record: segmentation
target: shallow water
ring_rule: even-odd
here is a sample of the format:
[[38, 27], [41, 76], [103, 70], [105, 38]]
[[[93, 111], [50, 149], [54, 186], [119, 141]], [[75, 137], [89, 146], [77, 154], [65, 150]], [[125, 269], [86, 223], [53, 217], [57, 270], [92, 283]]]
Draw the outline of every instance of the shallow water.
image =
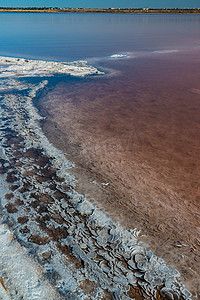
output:
[[98, 299], [145, 299], [156, 298], [165, 299], [166, 295], [179, 295], [181, 299], [191, 299], [190, 294], [184, 287], [180, 280], [180, 275], [178, 271], [167, 267], [164, 261], [156, 256], [146, 247], [142, 243], [138, 237], [140, 232], [136, 229], [125, 230], [91, 203], [87, 198], [76, 191], [76, 180], [70, 170], [74, 165], [66, 158], [67, 154], [60, 151], [52, 145], [41, 130], [39, 122], [42, 118], [37, 112], [32, 102], [37, 92], [45, 88], [49, 81], [44, 80], [34, 84], [14, 79], [2, 79], [2, 85], [11, 90], [1, 96], [1, 157], [0, 161], [1, 183], [1, 230], [0, 235], [1, 245], [1, 268], [6, 296], [2, 299], [27, 297], [25, 299], [46, 299], [49, 285], [49, 299]]
[[[176, 271], [160, 266], [156, 272], [161, 272], [155, 282], [152, 264], [165, 263], [141, 248], [136, 231], [125, 232], [112, 221], [88, 203], [83, 196], [99, 206], [128, 229], [138, 227], [145, 236], [140, 238], [149, 244], [156, 254], [164, 258], [169, 265], [179, 270], [186, 287], [198, 295], [199, 257], [198, 253], [199, 241], [199, 192], [198, 188], [199, 160], [199, 107], [199, 16], [120, 15], [64, 14], [0, 14], [0, 22], [5, 30], [1, 33], [3, 44], [0, 54], [9, 56], [60, 61], [65, 61], [88, 58], [89, 63], [103, 70], [106, 74], [82, 78], [57, 75], [40, 86], [40, 82], [47, 78], [28, 79], [21, 86], [19, 82], [3, 83], [2, 87], [10, 88], [1, 99], [3, 117], [2, 122], [2, 142], [7, 156], [1, 160], [1, 173], [6, 175], [6, 180], [10, 185], [2, 201], [5, 222], [15, 233], [16, 238], [45, 269], [45, 275], [63, 298], [69, 297], [75, 292], [82, 300], [89, 293], [91, 298], [124, 299], [125, 295], [138, 299], [161, 299], [171, 295], [189, 298], [189, 294], [184, 295], [182, 287], [174, 278], [179, 275]], [[29, 93], [42, 114], [48, 118], [38, 123], [40, 119], [31, 103], [26, 97]], [[130, 239], [130, 234], [134, 235], [133, 242], [141, 256], [135, 256], [126, 239]], [[65, 155], [50, 144], [43, 132], [57, 147], [63, 150]], [[65, 160], [66, 157], [77, 165], [71, 169], [72, 164]], [[172, 277], [177, 286], [171, 289]], [[126, 260], [132, 258], [127, 270]], [[121, 235], [125, 239], [120, 248]], [[13, 91], [14, 84], [20, 92]], [[38, 98], [32, 92], [36, 88]], [[125, 245], [129, 251], [121, 251]], [[114, 238], [109, 235], [114, 229]], [[27, 82], [34, 84], [26, 88]], [[171, 274], [168, 281], [165, 274]], [[124, 266], [118, 262], [125, 260]]]

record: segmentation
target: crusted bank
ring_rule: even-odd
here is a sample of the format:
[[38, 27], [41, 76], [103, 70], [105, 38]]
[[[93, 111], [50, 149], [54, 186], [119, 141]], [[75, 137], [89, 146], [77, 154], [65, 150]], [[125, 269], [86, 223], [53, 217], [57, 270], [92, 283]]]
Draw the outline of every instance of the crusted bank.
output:
[[72, 76], [80, 76], [82, 77], [86, 75], [99, 74], [103, 74], [99, 70], [92, 66], [87, 65], [87, 61], [65, 62], [58, 62], [38, 60], [33, 60], [20, 58], [6, 57], [0, 56], [0, 78], [15, 77], [38, 77], [51, 76], [56, 73], [59, 74], [68, 74]]

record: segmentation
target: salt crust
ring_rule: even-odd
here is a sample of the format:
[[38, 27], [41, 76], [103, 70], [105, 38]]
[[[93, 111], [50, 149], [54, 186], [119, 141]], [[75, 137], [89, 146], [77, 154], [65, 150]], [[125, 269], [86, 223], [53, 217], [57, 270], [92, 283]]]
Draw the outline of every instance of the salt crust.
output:
[[92, 66], [88, 66], [86, 61], [81, 61], [66, 63], [68, 62], [55, 62], [51, 61], [33, 60], [29, 60], [20, 58], [4, 57], [0, 56], [0, 78], [17, 77], [40, 77], [51, 76], [54, 74], [68, 74], [72, 76], [78, 76], [83, 77], [87, 75], [98, 74], [104, 74]]
[[[49, 205], [49, 212], [58, 213], [71, 224], [66, 230], [68, 234], [67, 238], [62, 239], [62, 245], [67, 245], [72, 249], [73, 255], [84, 262], [84, 269], [75, 271], [72, 266], [64, 267], [63, 262], [64, 257], [57, 250], [52, 240], [48, 245], [38, 247], [37, 251], [41, 252], [49, 250], [54, 253], [49, 263], [43, 265], [46, 271], [55, 269], [63, 279], [57, 281], [56, 285], [59, 290], [66, 289], [72, 293], [76, 291], [79, 295], [78, 299], [86, 299], [87, 297], [79, 287], [82, 280], [88, 279], [98, 282], [102, 287], [112, 292], [115, 299], [131, 299], [125, 295], [130, 285], [135, 286], [140, 286], [149, 297], [144, 299], [156, 299], [157, 287], [161, 286], [161, 294], [166, 295], [171, 299], [191, 299], [191, 294], [185, 289], [179, 278], [179, 274], [176, 270], [168, 268], [163, 260], [157, 257], [150, 251], [144, 248], [138, 237], [139, 231], [135, 229], [128, 231], [123, 229], [120, 225], [113, 222], [111, 218], [107, 216], [87, 200], [84, 196], [77, 193], [74, 188], [76, 182], [69, 170], [72, 166], [63, 153], [54, 147], [45, 136], [40, 127], [39, 123], [41, 117], [31, 102], [38, 90], [44, 88], [48, 82], [43, 81], [37, 85], [30, 86], [27, 95], [22, 97], [14, 94], [7, 94], [2, 97], [2, 102], [15, 116], [11, 125], [18, 134], [24, 137], [26, 148], [41, 148], [49, 158], [58, 175], [66, 180], [64, 181], [73, 187], [70, 192], [66, 192], [70, 198], [69, 203], [62, 201]], [[2, 247], [3, 272], [7, 275], [13, 290], [21, 291], [25, 299], [54, 299], [54, 292], [44, 279], [39, 285], [38, 281], [41, 276], [39, 269], [34, 261], [26, 255], [24, 248], [16, 242], [4, 224], [0, 226], [0, 239]], [[34, 188], [42, 194], [51, 193], [45, 183], [39, 183], [32, 178]], [[4, 82], [7, 87], [20, 90], [27, 89], [22, 82], [16, 80], [9, 83], [9, 79]], [[92, 299], [102, 299], [103, 295], [102, 290], [98, 288], [96, 296]], [[36, 224], [30, 223], [33, 230], [43, 235], [41, 230]], [[3, 149], [2, 156], [8, 160], [11, 155], [8, 148], [6, 153]], [[100, 263], [94, 259], [97, 254], [102, 256]], [[81, 215], [86, 217], [86, 223], [79, 217]], [[65, 192], [61, 183], [60, 190]], [[23, 113], [29, 118], [23, 119]], [[121, 264], [120, 261], [125, 261], [126, 265]], [[18, 238], [22, 237], [18, 231]], [[44, 295], [48, 291], [48, 298]], [[17, 219], [17, 214], [12, 217]], [[19, 182], [24, 179], [19, 178]], [[23, 164], [26, 165], [26, 159]]]
[[114, 54], [109, 57], [116, 59], [128, 58], [128, 55], [124, 54]]
[[[8, 291], [7, 293], [0, 283], [0, 291], [2, 299], [8, 300], [15, 299], [19, 299], [21, 296], [24, 299], [36, 300], [41, 299], [60, 299], [59, 295], [52, 287], [47, 280], [44, 279], [43, 274], [41, 269], [31, 258], [26, 255], [24, 248], [20, 246], [18, 242], [15, 241], [12, 234], [5, 224], [0, 224], [0, 252], [1, 272], [9, 276], [5, 281], [6, 288]], [[17, 289], [18, 295], [16, 296], [14, 292]]]

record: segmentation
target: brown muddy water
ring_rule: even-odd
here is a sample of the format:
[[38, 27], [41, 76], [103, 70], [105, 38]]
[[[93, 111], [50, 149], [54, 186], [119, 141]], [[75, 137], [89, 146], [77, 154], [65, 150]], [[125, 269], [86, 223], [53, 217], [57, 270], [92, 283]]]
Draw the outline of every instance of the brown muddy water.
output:
[[78, 179], [77, 188], [81, 193], [128, 229], [135, 228], [140, 229], [142, 234], [141, 238], [153, 250], [155, 254], [163, 258], [172, 267], [178, 269], [187, 288], [199, 297], [200, 259], [199, 253], [200, 247], [200, 188], [199, 183], [200, 163], [200, 59], [199, 48], [170, 53], [153, 53], [130, 59], [96, 62], [106, 71], [106, 75], [67, 82], [63, 79], [40, 99], [41, 112], [47, 116], [47, 120], [43, 124], [44, 131], [54, 144], [68, 154], [69, 160], [75, 162], [75, 166], [72, 171]]

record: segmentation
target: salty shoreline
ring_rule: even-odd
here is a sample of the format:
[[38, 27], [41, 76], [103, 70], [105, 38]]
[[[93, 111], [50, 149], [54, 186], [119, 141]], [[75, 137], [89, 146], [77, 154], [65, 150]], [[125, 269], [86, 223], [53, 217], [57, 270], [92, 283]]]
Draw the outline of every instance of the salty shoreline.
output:
[[[194, 73], [195, 52], [189, 58], [187, 70], [184, 64], [182, 68], [190, 73], [193, 68], [193, 77], [190, 82], [184, 72], [181, 78], [179, 72], [179, 79], [182, 86], [173, 85], [168, 79], [162, 84], [158, 83], [158, 87], [152, 96], [152, 83], [145, 87], [147, 91], [142, 90], [142, 96], [136, 97], [133, 103], [123, 103], [123, 91], [129, 87], [128, 78], [121, 82], [127, 82], [124, 86], [117, 81], [116, 86], [109, 82], [108, 76], [105, 80], [82, 81], [81, 85], [74, 81], [74, 88], [70, 85], [60, 84], [52, 91], [46, 94], [41, 100], [41, 112], [48, 111], [47, 121], [43, 128], [49, 138], [56, 146], [69, 154], [68, 158], [76, 164], [72, 171], [79, 179], [77, 186], [79, 192], [86, 194], [93, 203], [97, 204], [115, 220], [119, 220], [125, 228], [143, 228], [143, 241], [150, 245], [154, 252], [163, 258], [172, 266], [179, 270], [189, 290], [199, 293], [198, 216], [198, 191], [195, 184], [198, 174], [198, 170], [195, 166], [198, 159], [198, 140], [191, 137], [197, 136], [199, 120], [198, 115], [198, 90], [191, 89], [195, 84], [198, 88], [198, 73]], [[175, 59], [179, 60], [181, 55], [175, 53], [172, 58], [174, 62], [172, 70], [167, 59], [166, 64], [173, 77], [174, 68], [180, 68], [179, 64], [175, 64]], [[139, 65], [144, 80], [146, 68]], [[112, 103], [112, 114], [110, 114], [110, 102]], [[156, 66], [156, 58], [151, 60]], [[164, 92], [159, 96], [161, 87]], [[120, 131], [120, 135], [117, 139], [116, 134]], [[102, 93], [102, 85], [106, 87]], [[132, 123], [136, 130], [132, 131]], [[125, 71], [130, 62], [125, 65]], [[179, 93], [184, 89], [184, 95]], [[158, 99], [154, 103], [151, 99]], [[110, 100], [110, 91], [113, 95]], [[122, 87], [121, 94], [118, 90]], [[192, 100], [189, 104], [188, 97]], [[127, 124], [123, 119], [124, 114]], [[151, 75], [147, 73], [146, 78]]]
[[[150, 249], [159, 256], [162, 257], [174, 268], [179, 270], [182, 276], [184, 276], [188, 286], [187, 288], [190, 289], [192, 285], [195, 292], [198, 291], [198, 254], [196, 249], [193, 250], [192, 244], [185, 244], [184, 240], [182, 239], [177, 240], [178, 233], [173, 230], [173, 222], [170, 229], [166, 223], [161, 224], [156, 231], [154, 222], [150, 223], [145, 211], [145, 204], [141, 204], [141, 208], [144, 213], [143, 218], [134, 211], [133, 208], [124, 202], [125, 197], [130, 201], [128, 193], [125, 196], [124, 189], [120, 191], [121, 183], [124, 183], [118, 181], [104, 173], [101, 169], [96, 166], [91, 164], [91, 159], [86, 160], [78, 151], [82, 150], [84, 146], [71, 143], [70, 139], [66, 138], [66, 134], [61, 131], [58, 125], [51, 120], [46, 120], [42, 127], [46, 135], [56, 147], [64, 151], [68, 150], [68, 158], [75, 163], [75, 165], [71, 172], [78, 180], [76, 186], [76, 190], [80, 193], [84, 193], [90, 201], [99, 207], [103, 211], [107, 213], [116, 222], [120, 221], [120, 224], [125, 228], [131, 229], [130, 228], [137, 223], [137, 228], [141, 228], [140, 224], [146, 225], [144, 230], [144, 227], [140, 239], [145, 247], [151, 245]], [[180, 257], [186, 260], [183, 265], [177, 263]], [[170, 242], [170, 236], [172, 232], [172, 241], [175, 237], [178, 242]], [[196, 261], [197, 263], [195, 270], [191, 268]], [[188, 277], [191, 278], [191, 283]], [[149, 223], [152, 225], [148, 227]]]
[[[42, 118], [38, 113], [32, 103], [38, 91], [44, 88], [48, 84], [47, 80], [43, 80], [36, 84], [27, 85], [22, 81], [15, 79], [2, 79], [1, 86], [3, 93], [1, 97], [2, 113], [2, 145], [5, 149], [1, 159], [1, 174], [7, 174], [6, 180], [9, 184], [10, 192], [6, 193], [2, 199], [3, 211], [5, 216], [4, 221], [14, 233], [15, 238], [24, 246], [27, 254], [31, 254], [45, 270], [45, 275], [64, 299], [77, 295], [77, 299], [85, 299], [89, 294], [92, 299], [96, 299], [98, 294], [99, 299], [165, 299], [166, 295], [170, 296], [175, 295], [181, 299], [191, 299], [191, 295], [183, 286], [179, 278], [179, 273], [175, 270], [167, 267], [164, 261], [153, 254], [148, 248], [144, 248], [138, 236], [138, 230], [125, 230], [102, 212], [84, 196], [76, 191], [76, 181], [70, 170], [73, 165], [66, 159], [66, 155], [51, 144], [41, 129], [39, 123]], [[43, 68], [36, 71], [31, 68], [27, 68], [27, 61], [23, 61], [22, 67], [19, 72], [18, 64], [20, 60], [16, 60], [16, 69], [18, 73], [16, 77], [47, 76], [47, 72]], [[15, 68], [11, 67], [10, 74], [14, 78]], [[98, 71], [92, 68], [94, 75]], [[9, 76], [8, 72], [1, 77]], [[84, 70], [77, 74], [83, 74]]]

